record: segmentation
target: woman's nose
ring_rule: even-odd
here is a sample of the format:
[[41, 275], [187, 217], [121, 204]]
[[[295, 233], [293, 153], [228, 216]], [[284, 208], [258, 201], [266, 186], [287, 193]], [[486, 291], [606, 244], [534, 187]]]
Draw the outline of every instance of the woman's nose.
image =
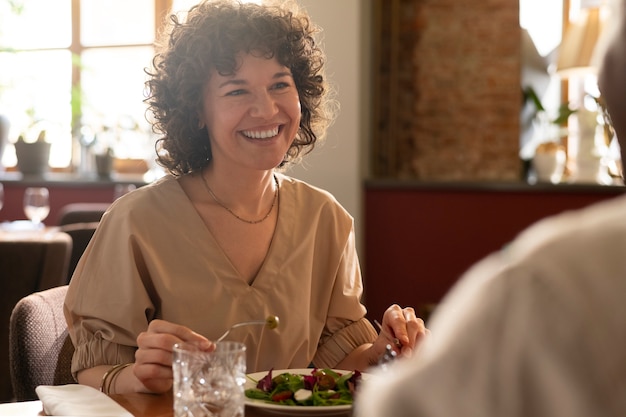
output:
[[275, 115], [278, 111], [278, 107], [276, 102], [272, 96], [268, 92], [264, 92], [256, 95], [254, 100], [251, 106], [250, 114], [255, 117], [269, 118]]

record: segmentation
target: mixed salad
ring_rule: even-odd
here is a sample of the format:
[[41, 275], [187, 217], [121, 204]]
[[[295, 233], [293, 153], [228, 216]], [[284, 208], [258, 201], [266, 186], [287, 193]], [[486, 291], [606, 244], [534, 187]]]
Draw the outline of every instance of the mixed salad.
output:
[[276, 404], [300, 406], [326, 406], [351, 405], [355, 391], [361, 380], [362, 376], [360, 371], [341, 373], [335, 370], [324, 368], [326, 369], [312, 369], [310, 374], [299, 374], [284, 372], [276, 376], [272, 376], [272, 370], [264, 377], [258, 381], [253, 381], [257, 387], [245, 390], [245, 395], [249, 398]]

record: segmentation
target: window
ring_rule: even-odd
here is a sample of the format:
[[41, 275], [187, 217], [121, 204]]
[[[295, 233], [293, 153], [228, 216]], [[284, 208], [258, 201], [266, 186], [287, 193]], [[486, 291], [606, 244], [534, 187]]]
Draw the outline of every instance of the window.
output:
[[530, 36], [534, 42], [538, 52], [541, 56], [545, 56], [552, 52], [561, 43], [562, 28], [563, 4], [558, 1], [547, 2], [544, 0], [520, 0], [520, 26], [528, 31]]
[[36, 140], [42, 130], [46, 130], [46, 139], [52, 143], [50, 165], [59, 170], [78, 170], [87, 150], [96, 153], [111, 147], [116, 157], [145, 159], [152, 157], [154, 138], [146, 119], [144, 97], [145, 68], [149, 67], [154, 53], [153, 42], [168, 9], [188, 10], [197, 0], [0, 0], [0, 113], [9, 119], [11, 124], [8, 144], [2, 157], [2, 166], [15, 166], [16, 160], [13, 144], [21, 134], [27, 142]]
[[0, 113], [9, 119], [11, 124], [9, 138], [2, 160], [4, 166], [14, 166], [16, 162], [13, 144], [21, 134], [26, 141], [34, 141], [42, 130], [46, 130], [46, 139], [52, 143], [50, 165], [60, 170], [77, 170], [87, 149], [95, 153], [111, 147], [116, 157], [145, 159], [152, 157], [154, 138], [146, 119], [144, 97], [145, 68], [149, 67], [154, 53], [153, 42], [168, 9], [188, 10], [197, 0], [0, 0]]
[[[608, 0], [564, 0], [560, 2], [549, 3], [539, 0], [520, 0], [520, 25], [527, 30], [542, 61], [548, 67], [546, 72], [538, 72], [537, 57], [530, 54], [523, 56], [522, 84], [532, 86], [546, 110], [547, 120], [554, 120], [559, 114], [559, 108], [566, 104], [576, 112], [564, 122], [547, 124], [551, 129], [535, 129], [527, 123], [523, 125], [522, 138], [521, 156], [525, 159], [532, 158], [539, 143], [547, 141], [561, 144], [567, 154], [565, 181], [612, 184], [619, 180], [618, 162], [620, 158], [619, 146], [598, 102], [600, 95], [597, 83], [598, 57], [604, 44], [603, 34], [611, 12]], [[523, 114], [532, 116], [532, 112]]]
[[[144, 91], [145, 69], [151, 62], [157, 22], [172, 1], [148, 0], [109, 0], [105, 2], [98, 0], [2, 0], [0, 4], [0, 113], [8, 117], [11, 124], [9, 139], [12, 144], [21, 134], [28, 141], [34, 141], [42, 130], [46, 130], [46, 139], [52, 143], [50, 166], [70, 170], [80, 163], [81, 151], [88, 147], [95, 152], [100, 148], [111, 147], [116, 156], [122, 158], [147, 158], [153, 150], [151, 133], [145, 117]], [[12, 166], [16, 163], [13, 145], [9, 144], [2, 159], [5, 166]]]

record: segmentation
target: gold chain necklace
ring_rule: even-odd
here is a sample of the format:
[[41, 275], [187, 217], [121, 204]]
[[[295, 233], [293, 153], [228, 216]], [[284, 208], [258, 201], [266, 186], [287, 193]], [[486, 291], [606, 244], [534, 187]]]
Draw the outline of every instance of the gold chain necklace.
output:
[[229, 212], [233, 216], [239, 220], [246, 223], [251, 224], [257, 224], [262, 222], [270, 216], [277, 201], [279, 192], [279, 184], [277, 179], [274, 174], [274, 180], [276, 187], [272, 204], [266, 215], [262, 218], [258, 220], [248, 220], [241, 217], [232, 211], [232, 210], [219, 200], [209, 186], [203, 174], [201, 173], [201, 177], [204, 185], [210, 195], [215, 202]]

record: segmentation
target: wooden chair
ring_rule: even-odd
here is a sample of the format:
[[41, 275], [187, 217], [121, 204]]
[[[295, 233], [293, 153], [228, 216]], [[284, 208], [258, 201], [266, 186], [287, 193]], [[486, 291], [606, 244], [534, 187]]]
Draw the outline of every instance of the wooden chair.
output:
[[66, 283], [69, 283], [77, 264], [93, 235], [104, 213], [110, 205], [110, 203], [73, 203], [63, 206], [59, 214], [58, 224], [61, 231], [67, 233], [72, 237], [73, 245]]
[[66, 233], [71, 236], [73, 244], [68, 269], [66, 283], [70, 281], [78, 262], [90, 241], [95, 231], [99, 224], [99, 222], [87, 222], [83, 223], [78, 223], [66, 224], [59, 227], [59, 230]]
[[70, 371], [74, 348], [68, 334], [66, 321], [63, 312], [63, 305], [67, 289], [66, 285], [27, 295], [16, 304], [11, 315], [10, 322], [9, 352], [10, 356], [10, 378], [16, 401], [37, 400], [35, 389], [39, 385], [60, 385], [75, 383]]
[[33, 293], [66, 284], [70, 256], [72, 248], [72, 239], [68, 234], [60, 232], [43, 232], [39, 234], [26, 233], [4, 234], [0, 237], [0, 272], [2, 276], [0, 283], [0, 372], [8, 377], [0, 378], [0, 401], [12, 401], [13, 395], [9, 376], [9, 325], [12, 309], [21, 298]]
[[61, 208], [57, 224], [60, 226], [77, 223], [82, 223], [99, 222], [111, 203], [72, 203], [66, 205]]

